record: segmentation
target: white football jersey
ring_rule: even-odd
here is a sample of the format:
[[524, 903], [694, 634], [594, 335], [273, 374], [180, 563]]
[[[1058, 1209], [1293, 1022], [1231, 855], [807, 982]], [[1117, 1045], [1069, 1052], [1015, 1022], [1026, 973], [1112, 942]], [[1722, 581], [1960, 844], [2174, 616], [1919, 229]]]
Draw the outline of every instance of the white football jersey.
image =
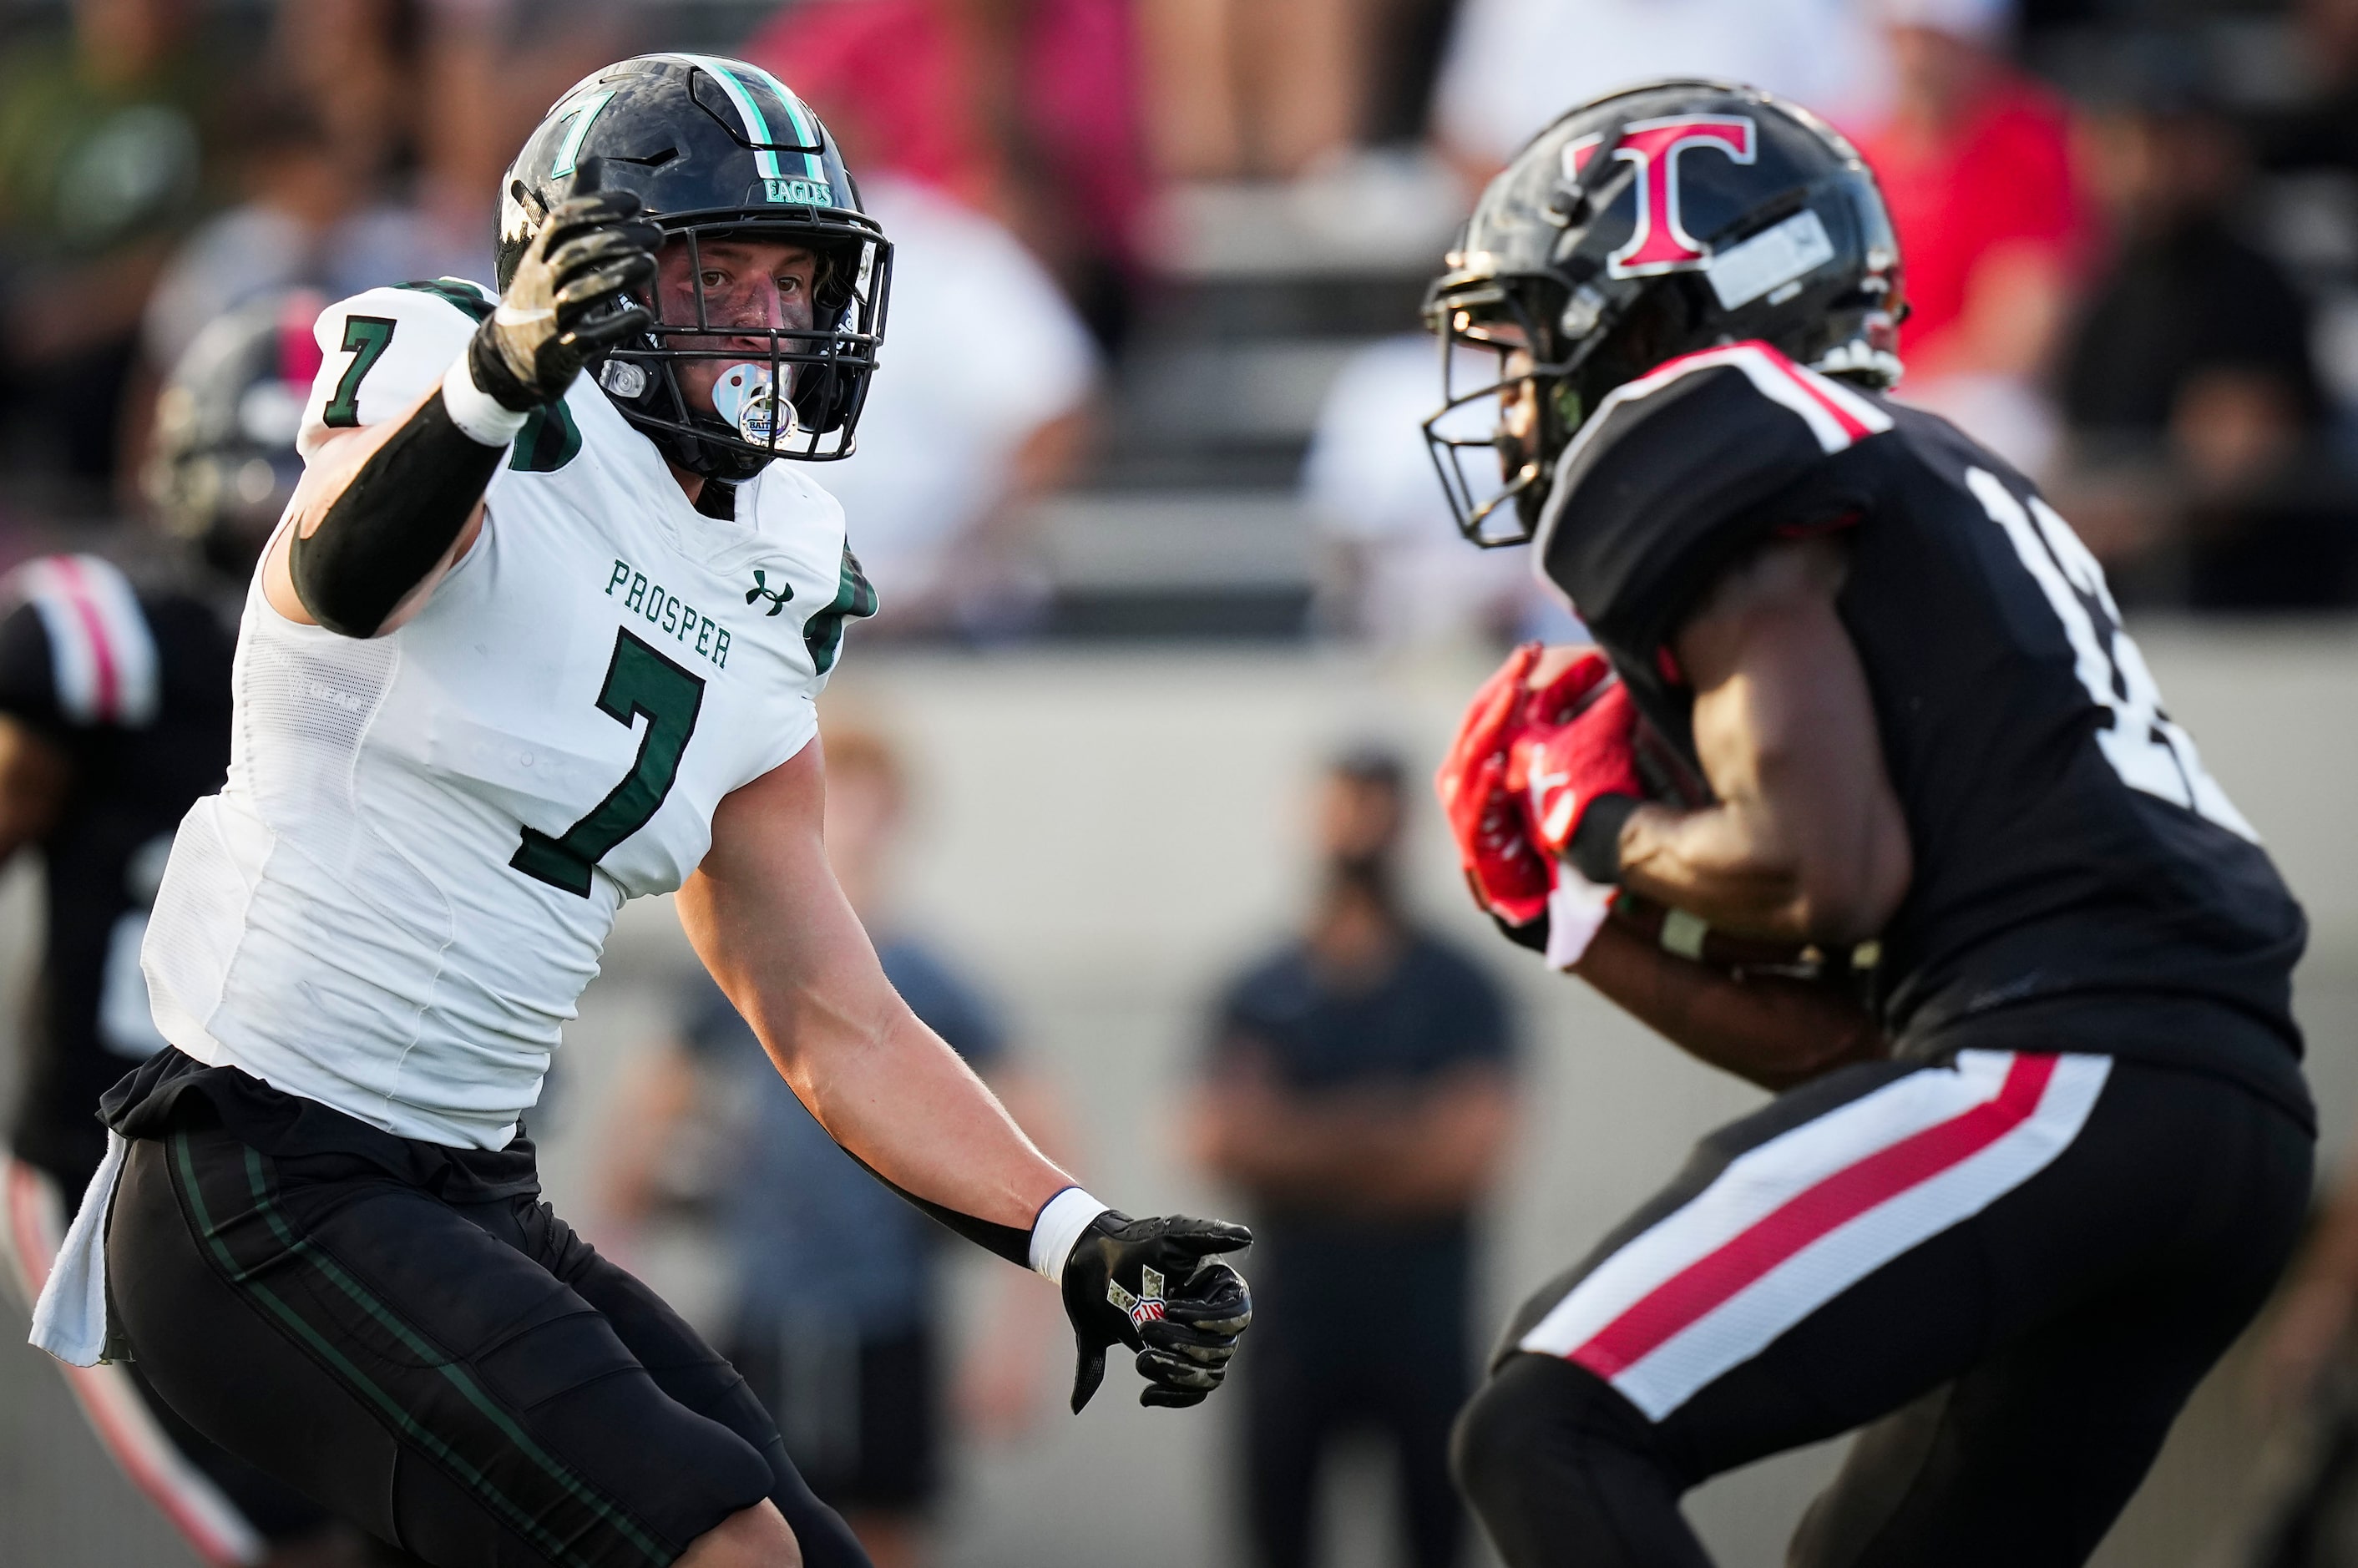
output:
[[[629, 426], [585, 374], [559, 405], [536, 414], [488, 487], [485, 527], [412, 621], [389, 634], [364, 641], [287, 621], [250, 588], [235, 661], [235, 728], [227, 784], [184, 818], [158, 894], [142, 957], [159, 1029], [174, 1045], [207, 1064], [229, 1065], [405, 1137], [497, 1149], [514, 1136], [624, 898], [675, 890], [705, 856], [718, 802], [795, 755], [816, 734], [814, 701], [838, 655], [846, 617], [872, 613], [875, 602], [847, 547], [841, 507], [795, 463], [775, 462], [737, 491], [735, 522], [693, 510], [652, 442]], [[449, 281], [368, 291], [328, 308], [316, 328], [324, 356], [299, 440], [307, 458], [336, 429], [396, 418], [442, 377], [492, 301], [475, 286]]]

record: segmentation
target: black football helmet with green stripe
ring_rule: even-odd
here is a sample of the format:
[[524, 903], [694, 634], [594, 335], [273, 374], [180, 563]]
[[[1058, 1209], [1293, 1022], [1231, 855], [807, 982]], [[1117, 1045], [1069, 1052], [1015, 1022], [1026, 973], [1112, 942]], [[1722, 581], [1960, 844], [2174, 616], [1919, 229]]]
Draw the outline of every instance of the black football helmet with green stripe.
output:
[[[594, 72], [558, 99], [510, 167], [502, 194], [497, 270], [502, 289], [546, 215], [579, 186], [633, 191], [665, 234], [694, 246], [725, 237], [783, 242], [809, 249], [819, 258], [811, 329], [726, 329], [732, 344], [766, 338], [766, 381], [760, 374], [764, 353], [717, 348], [710, 326], [659, 323], [591, 368], [600, 384], [625, 416], [683, 469], [726, 482], [746, 480], [775, 457], [823, 461], [849, 456], [884, 330], [892, 253], [879, 225], [863, 212], [836, 143], [815, 114], [773, 74], [740, 60], [668, 52], [634, 57]], [[679, 362], [698, 358], [754, 366], [735, 389], [734, 423], [689, 405], [676, 373]], [[699, 267], [695, 264], [697, 323], [708, 322]], [[767, 389], [788, 388], [782, 405]]]

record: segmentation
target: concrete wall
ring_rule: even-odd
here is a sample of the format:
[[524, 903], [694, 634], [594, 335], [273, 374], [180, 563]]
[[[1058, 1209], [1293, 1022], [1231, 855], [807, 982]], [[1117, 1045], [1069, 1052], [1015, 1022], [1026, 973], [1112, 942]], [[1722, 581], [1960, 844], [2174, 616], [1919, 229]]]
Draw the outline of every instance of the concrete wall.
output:
[[[855, 653], [829, 700], [904, 737], [920, 773], [921, 816], [903, 878], [908, 922], [938, 937], [997, 989], [1032, 1059], [1062, 1090], [1083, 1133], [1076, 1158], [1093, 1188], [1126, 1206], [1217, 1210], [1221, 1200], [1175, 1161], [1159, 1104], [1185, 1076], [1208, 989], [1299, 909], [1306, 876], [1301, 786], [1320, 756], [1346, 737], [1389, 736], [1429, 767], [1483, 665], [1473, 658], [1386, 665], [1311, 652], [1023, 654], [977, 659]], [[1413, 894], [1433, 921], [1495, 961], [1521, 1000], [1529, 1042], [1525, 1125], [1495, 1220], [1487, 1321], [1493, 1321], [1671, 1174], [1697, 1134], [1760, 1101], [1756, 1091], [1692, 1062], [1495, 939], [1467, 908], [1434, 813], [1418, 822]], [[2202, 740], [2213, 771], [2261, 829], [2309, 907], [2318, 935], [2300, 981], [2330, 1155], [2340, 1151], [2358, 1091], [2358, 841], [2344, 827], [2341, 802], [2358, 768], [2358, 627], [2251, 629], [2158, 625], [2143, 635], [2173, 710]], [[945, 1561], [960, 1567], [1099, 1562], [1110, 1552], [1140, 1568], [1235, 1561], [1225, 1515], [1227, 1411], [1142, 1412], [1130, 1404], [1120, 1374], [1084, 1419], [1051, 1413], [1022, 1441], [961, 1451], [945, 1527]], [[152, 1538], [135, 1506], [92, 1507], [116, 1494], [33, 1354], [0, 1352], [0, 1561], [59, 1564], [160, 1561], [121, 1532]], [[590, 1178], [617, 1064], [658, 1027], [668, 986], [688, 959], [663, 903], [633, 905], [568, 1043], [565, 1094], [542, 1122], [552, 1195], [595, 1230]], [[2195, 1563], [2228, 1530], [2257, 1444], [2230, 1369], [2201, 1399], [2104, 1561], [2148, 1568]], [[1832, 1445], [1725, 1477], [1696, 1494], [1691, 1511], [1726, 1568], [1768, 1568], [1804, 1500], [1839, 1456]], [[1381, 1563], [1373, 1476], [1353, 1471], [1336, 1487], [1340, 1563]], [[645, 1251], [645, 1271], [692, 1310], [713, 1296], [709, 1261], [691, 1241]]]

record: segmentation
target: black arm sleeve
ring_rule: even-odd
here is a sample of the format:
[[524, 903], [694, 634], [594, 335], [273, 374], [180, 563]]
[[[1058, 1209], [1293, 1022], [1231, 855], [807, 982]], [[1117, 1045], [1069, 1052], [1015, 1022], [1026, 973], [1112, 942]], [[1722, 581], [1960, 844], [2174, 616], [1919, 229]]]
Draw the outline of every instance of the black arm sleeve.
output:
[[1031, 1230], [984, 1220], [924, 1199], [892, 1183], [856, 1154], [849, 1156], [872, 1176], [918, 1209], [959, 1236], [1022, 1268], [1030, 1268]]
[[427, 577], [455, 540], [506, 452], [473, 440], [455, 425], [438, 390], [362, 464], [309, 535], [297, 535], [291, 544], [290, 572], [297, 599], [319, 625], [345, 636], [373, 637], [398, 603]]

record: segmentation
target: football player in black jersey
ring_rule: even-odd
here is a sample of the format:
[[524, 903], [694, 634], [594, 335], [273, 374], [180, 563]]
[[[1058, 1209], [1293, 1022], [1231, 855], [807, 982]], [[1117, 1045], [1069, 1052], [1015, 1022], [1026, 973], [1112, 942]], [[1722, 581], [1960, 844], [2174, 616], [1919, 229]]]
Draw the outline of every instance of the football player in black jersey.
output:
[[1889, 400], [1901, 262], [1875, 179], [1847, 142], [1807, 113], [1746, 88], [1670, 81], [1601, 98], [1544, 130], [1487, 189], [1428, 303], [1444, 348], [1494, 352], [1497, 381], [1449, 394], [1427, 428], [1465, 530], [1480, 544], [1524, 541], [1596, 637], [1597, 649], [1521, 649], [1476, 700], [1440, 783], [1476, 896], [1507, 928], [1697, 1055], [1780, 1092], [1762, 1109], [1704, 1138], [1682, 1175], [1518, 1313], [1455, 1436], [1459, 1479], [1509, 1563], [1664, 1568], [1708, 1562], [1677, 1501], [1708, 1476], [1864, 1425], [1844, 1471], [1803, 1519], [1789, 1561], [1803, 1566], [2082, 1563], [2136, 1488], [2188, 1393], [2256, 1309], [2290, 1249], [2309, 1196], [2313, 1123], [2289, 993], [2306, 924], [2264, 850], [2166, 710], [2091, 556], [2026, 479], [1943, 421]]
[[[37, 557], [0, 582], [0, 862], [28, 847], [43, 856], [47, 935], [21, 1094], [0, 1162], [5, 1190], [5, 1250], [30, 1302], [49, 1271], [69, 1211], [99, 1166], [106, 1139], [94, 1109], [104, 1090], [165, 1044], [153, 1023], [138, 957], [148, 911], [176, 827], [193, 801], [220, 786], [230, 754], [232, 630], [239, 595], [300, 470], [293, 435], [319, 357], [310, 329], [322, 301], [292, 292], [259, 299], [211, 323], [189, 349], [162, 392], [147, 489], [159, 524], [183, 544], [137, 585], [108, 559], [80, 553]], [[200, 1438], [119, 1365], [64, 1370], [100, 1441], [202, 1559], [212, 1564], [316, 1564], [344, 1560], [346, 1543], [326, 1511]]]

